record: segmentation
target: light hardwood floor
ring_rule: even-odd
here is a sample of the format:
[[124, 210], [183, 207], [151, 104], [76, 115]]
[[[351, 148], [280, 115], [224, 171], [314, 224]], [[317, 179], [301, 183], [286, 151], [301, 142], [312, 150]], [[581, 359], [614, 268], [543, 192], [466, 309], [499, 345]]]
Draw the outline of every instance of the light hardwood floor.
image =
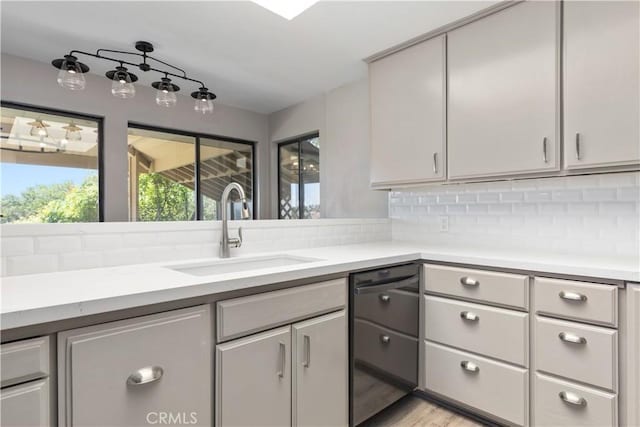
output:
[[483, 425], [418, 397], [412, 396], [407, 396], [361, 425], [364, 427], [477, 427]]

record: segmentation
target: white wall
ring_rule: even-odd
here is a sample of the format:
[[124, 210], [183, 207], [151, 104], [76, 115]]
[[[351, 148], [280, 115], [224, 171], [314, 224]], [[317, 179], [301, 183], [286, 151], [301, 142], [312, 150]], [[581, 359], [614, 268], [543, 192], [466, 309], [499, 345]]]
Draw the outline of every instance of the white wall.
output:
[[[370, 119], [369, 112], [368, 81], [364, 79], [344, 86], [299, 104], [269, 115], [269, 126], [271, 146], [271, 161], [274, 166], [277, 161], [277, 143], [289, 139], [316, 131], [320, 132], [320, 180], [321, 212], [322, 217], [341, 218], [368, 217], [383, 218], [388, 216], [387, 192], [374, 191], [369, 188]], [[277, 218], [277, 170], [273, 170], [271, 177], [272, 199], [272, 216]]]
[[269, 217], [270, 207], [270, 181], [268, 116], [224, 105], [222, 99], [215, 103], [214, 115], [202, 116], [193, 112], [193, 100], [184, 86], [184, 93], [178, 94], [178, 104], [173, 108], [169, 109], [155, 105], [155, 89], [141, 85], [136, 85], [136, 96], [132, 99], [124, 100], [113, 97], [110, 92], [110, 82], [104, 77], [91, 74], [86, 75], [87, 87], [84, 91], [74, 92], [59, 87], [56, 82], [57, 71], [49, 64], [3, 54], [1, 58], [1, 96], [2, 100], [104, 117], [104, 139], [105, 221], [128, 221], [127, 178], [127, 121], [163, 127], [237, 138], [258, 142], [256, 147], [258, 186], [256, 190], [256, 212], [259, 217]]
[[[597, 260], [612, 260], [640, 265], [640, 172], [631, 172], [567, 177], [559, 177], [485, 183], [441, 185], [427, 188], [393, 192], [389, 195], [393, 240], [419, 242], [435, 247], [506, 251], [557, 254], [560, 261], [573, 257], [593, 257]], [[449, 232], [441, 232], [439, 221], [443, 216], [449, 219]]]

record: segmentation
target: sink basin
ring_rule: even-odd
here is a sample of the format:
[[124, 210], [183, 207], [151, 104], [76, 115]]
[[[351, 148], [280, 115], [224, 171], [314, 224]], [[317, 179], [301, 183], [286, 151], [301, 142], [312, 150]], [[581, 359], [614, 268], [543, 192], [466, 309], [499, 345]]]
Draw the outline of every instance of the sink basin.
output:
[[300, 257], [283, 254], [279, 255], [228, 259], [217, 261], [189, 264], [185, 264], [174, 266], [167, 266], [167, 268], [184, 273], [199, 276], [204, 276], [244, 271], [286, 266], [321, 261], [321, 259]]

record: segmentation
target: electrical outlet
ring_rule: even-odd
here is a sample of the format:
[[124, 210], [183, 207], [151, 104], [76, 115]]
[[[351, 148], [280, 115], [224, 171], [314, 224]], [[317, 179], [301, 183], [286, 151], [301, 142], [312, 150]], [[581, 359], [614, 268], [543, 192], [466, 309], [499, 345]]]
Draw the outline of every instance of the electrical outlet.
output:
[[448, 216], [440, 216], [439, 219], [439, 231], [442, 232], [448, 232], [449, 230], [449, 220]]

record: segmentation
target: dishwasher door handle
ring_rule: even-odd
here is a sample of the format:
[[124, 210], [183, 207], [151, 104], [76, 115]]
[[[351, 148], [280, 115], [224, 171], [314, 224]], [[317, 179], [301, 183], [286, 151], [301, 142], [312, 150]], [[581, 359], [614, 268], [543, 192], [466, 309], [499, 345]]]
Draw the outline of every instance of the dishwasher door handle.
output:
[[377, 292], [415, 285], [419, 284], [419, 276], [413, 276], [402, 280], [389, 282], [377, 285], [365, 286], [355, 288], [355, 294], [358, 295], [373, 293], [377, 293]]

